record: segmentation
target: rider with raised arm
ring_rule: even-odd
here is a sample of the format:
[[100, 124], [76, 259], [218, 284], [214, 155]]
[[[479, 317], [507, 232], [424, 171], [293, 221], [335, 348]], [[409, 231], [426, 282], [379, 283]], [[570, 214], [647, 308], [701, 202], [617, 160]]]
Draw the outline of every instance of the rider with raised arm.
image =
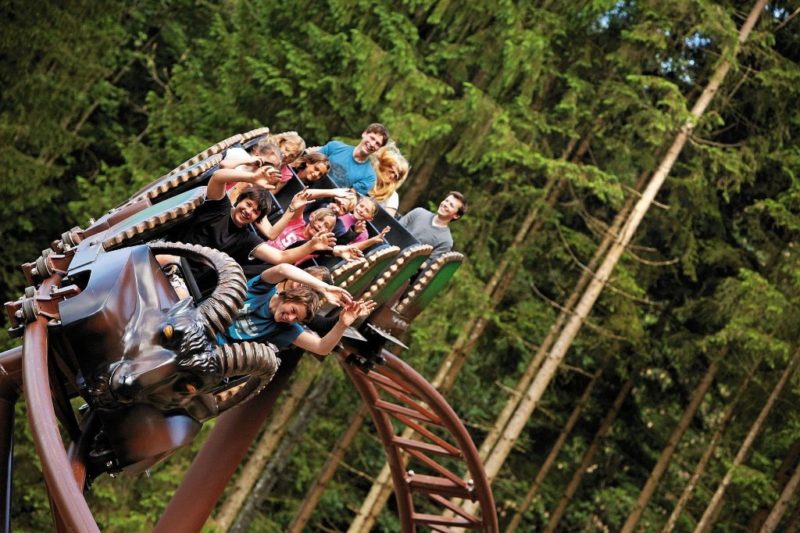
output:
[[[318, 355], [325, 356], [333, 350], [349, 326], [358, 318], [368, 316], [375, 307], [372, 301], [354, 301], [346, 290], [326, 283], [292, 265], [282, 264], [265, 270], [261, 275], [250, 280], [244, 304], [237, 318], [224, 334], [218, 335], [218, 341], [223, 344], [238, 341], [250, 341], [269, 342], [281, 349], [293, 345]], [[338, 320], [328, 332], [322, 337], [300, 325], [314, 317], [320, 306], [320, 294], [332, 303], [342, 307]], [[278, 285], [286, 279], [298, 283], [279, 292]]]
[[[265, 187], [269, 187], [267, 175], [271, 169], [261, 167], [254, 172], [237, 169], [220, 169], [212, 175], [207, 187], [205, 201], [196, 209], [191, 218], [180, 230], [171, 236], [172, 240], [203, 245], [223, 251], [245, 268], [246, 273], [257, 274], [269, 265], [284, 263], [293, 263], [308, 255], [321, 250], [331, 250], [335, 244], [335, 238], [331, 232], [320, 232], [301, 245], [287, 250], [279, 250], [270, 246], [250, 228], [250, 224], [256, 223], [268, 214], [272, 208], [271, 198]], [[225, 185], [232, 182], [247, 182], [252, 186], [241, 194], [233, 206], [225, 193]]]
[[339, 217], [339, 220], [346, 231], [342, 236], [337, 235], [337, 242], [346, 242], [358, 248], [363, 251], [379, 243], [383, 242], [385, 236], [390, 230], [390, 226], [384, 227], [377, 235], [370, 237], [367, 230], [367, 223], [373, 220], [376, 214], [378, 207], [378, 203], [373, 197], [367, 196], [362, 196], [358, 201], [354, 210]]

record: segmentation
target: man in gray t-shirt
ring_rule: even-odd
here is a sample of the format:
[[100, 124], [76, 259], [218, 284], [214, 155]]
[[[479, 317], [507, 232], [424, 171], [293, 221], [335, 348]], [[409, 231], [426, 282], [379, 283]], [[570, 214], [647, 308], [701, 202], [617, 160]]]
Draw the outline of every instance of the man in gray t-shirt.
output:
[[404, 227], [421, 243], [432, 245], [433, 249], [429, 261], [434, 260], [442, 254], [452, 250], [453, 242], [449, 226], [450, 222], [461, 217], [466, 212], [467, 202], [463, 194], [457, 191], [451, 191], [445, 199], [440, 203], [436, 213], [431, 212], [423, 208], [415, 208], [399, 219], [399, 223]]

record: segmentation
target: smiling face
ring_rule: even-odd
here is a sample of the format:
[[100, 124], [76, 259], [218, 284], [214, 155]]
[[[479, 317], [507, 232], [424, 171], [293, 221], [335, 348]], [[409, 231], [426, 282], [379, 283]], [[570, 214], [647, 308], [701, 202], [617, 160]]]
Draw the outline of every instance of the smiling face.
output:
[[277, 306], [273, 314], [276, 322], [290, 324], [304, 321], [308, 317], [306, 316], [307, 310], [305, 306], [296, 302], [280, 302]]
[[359, 220], [370, 221], [374, 218], [376, 210], [376, 204], [371, 200], [367, 198], [362, 198], [357, 204], [353, 214], [356, 219]]
[[461, 216], [457, 213], [463, 205], [461, 201], [449, 194], [439, 205], [436, 213], [441, 217], [450, 220], [454, 220]]
[[362, 139], [358, 146], [360, 154], [364, 156], [368, 156], [376, 151], [384, 145], [386, 140], [384, 136], [379, 133], [373, 132], [368, 132], [364, 131], [361, 136]]
[[316, 292], [307, 286], [301, 284], [290, 288], [286, 288], [281, 292], [273, 296], [269, 304], [269, 309], [275, 321], [281, 323], [290, 324], [304, 321], [313, 317], [318, 310], [320, 305], [319, 296]]
[[309, 165], [304, 169], [300, 175], [300, 177], [310, 182], [317, 181], [323, 177], [327, 172], [327, 166], [323, 163], [318, 163]]
[[328, 232], [332, 230], [336, 221], [336, 217], [331, 214], [326, 214], [322, 216], [312, 217], [307, 225], [307, 232], [310, 238], [318, 233], [323, 232]]
[[241, 227], [257, 221], [261, 214], [258, 204], [253, 199], [246, 199], [237, 203], [232, 209], [231, 214], [233, 222], [238, 226]]

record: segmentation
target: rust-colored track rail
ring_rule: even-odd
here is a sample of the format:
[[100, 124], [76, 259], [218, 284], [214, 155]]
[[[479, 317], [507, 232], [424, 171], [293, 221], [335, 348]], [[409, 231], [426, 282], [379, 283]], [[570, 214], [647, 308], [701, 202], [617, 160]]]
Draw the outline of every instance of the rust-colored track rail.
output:
[[[39, 456], [58, 529], [86, 532], [99, 531], [79, 485], [76, 481], [61, 438], [51, 396], [48, 366], [47, 318], [41, 315], [25, 327], [23, 349], [23, 370], [24, 394], [35, 447]], [[55, 274], [45, 281], [38, 290], [42, 296], [49, 294], [50, 288], [57, 287], [61, 276]]]
[[[495, 532], [499, 530], [494, 500], [474, 443], [457, 415], [435, 388], [412, 368], [390, 352], [383, 350], [384, 363], [376, 365], [367, 372], [352, 364], [346, 355], [340, 354], [339, 359], [347, 374], [368, 406], [386, 453], [392, 476], [403, 532], [411, 532], [419, 525], [438, 531], [450, 531], [453, 527]], [[469, 513], [450, 500], [455, 497], [479, 502], [481, 510], [480, 517]], [[396, 424], [413, 430], [413, 434], [395, 431]]]

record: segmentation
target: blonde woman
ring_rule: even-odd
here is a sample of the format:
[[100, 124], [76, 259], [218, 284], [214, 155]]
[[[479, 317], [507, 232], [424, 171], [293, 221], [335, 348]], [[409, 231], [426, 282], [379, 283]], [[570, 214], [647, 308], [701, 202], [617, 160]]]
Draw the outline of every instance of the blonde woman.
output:
[[297, 132], [291, 131], [273, 135], [267, 137], [267, 142], [272, 143], [278, 146], [283, 156], [281, 169], [280, 167], [281, 175], [280, 182], [275, 184], [277, 193], [291, 178], [292, 174], [289, 165], [295, 162], [303, 153], [306, 147], [306, 143]]
[[387, 145], [379, 149], [372, 157], [372, 164], [376, 174], [376, 181], [369, 193], [390, 215], [394, 216], [399, 205], [399, 197], [397, 190], [404, 182], [408, 176], [409, 168], [408, 161], [400, 152], [395, 143], [390, 141]]

